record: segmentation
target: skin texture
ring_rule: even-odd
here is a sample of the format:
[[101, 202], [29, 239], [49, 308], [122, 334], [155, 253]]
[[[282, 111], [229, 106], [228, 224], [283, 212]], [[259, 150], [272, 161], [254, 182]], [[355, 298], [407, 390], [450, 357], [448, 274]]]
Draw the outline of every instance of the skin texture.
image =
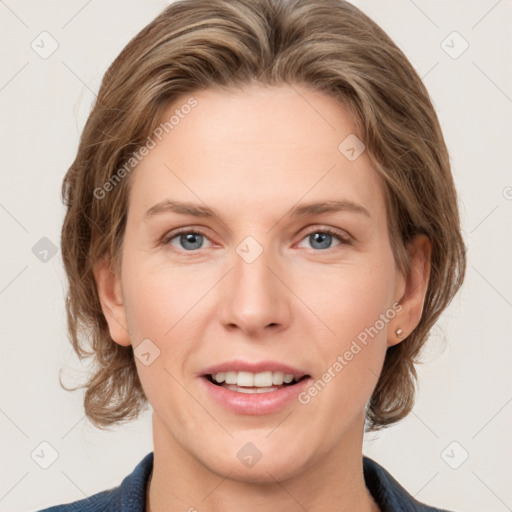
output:
[[[254, 85], [228, 94], [207, 89], [193, 94], [199, 104], [133, 170], [120, 276], [110, 272], [106, 262], [96, 263], [95, 274], [103, 309], [114, 342], [135, 348], [147, 337], [160, 349], [160, 356], [148, 367], [135, 358], [141, 382], [153, 409], [154, 468], [150, 492], [151, 510], [247, 511], [252, 510], [365, 511], [378, 510], [364, 483], [361, 460], [365, 407], [376, 384], [387, 348], [407, 337], [420, 320], [429, 274], [430, 242], [420, 234], [409, 247], [412, 269], [409, 276], [403, 276], [396, 267], [389, 240], [383, 183], [364, 153], [352, 163], [338, 149], [339, 143], [356, 131], [346, 108], [333, 98], [298, 85], [273, 87]], [[363, 329], [374, 324], [396, 302], [402, 308], [308, 405], [294, 402], [274, 414], [252, 416], [233, 413], [210, 400], [198, 376], [205, 367], [237, 358], [249, 361], [275, 360], [301, 368], [314, 378], [321, 378]], [[289, 209], [306, 202], [347, 199], [366, 207], [371, 217], [350, 211], [328, 212], [295, 219], [288, 216]], [[222, 220], [165, 212], [144, 220], [146, 210], [166, 199], [192, 202], [218, 210]], [[263, 249], [261, 256], [248, 264], [235, 250], [247, 236], [252, 236]], [[263, 455], [253, 467], [244, 466], [237, 457], [237, 451], [251, 441]], [[205, 233], [190, 246], [171, 231], [184, 227]], [[333, 236], [320, 243], [308, 235], [333, 227], [350, 243], [343, 243]], [[184, 97], [170, 105], [165, 119], [188, 98]], [[394, 332], [399, 326], [405, 334], [399, 339]]]

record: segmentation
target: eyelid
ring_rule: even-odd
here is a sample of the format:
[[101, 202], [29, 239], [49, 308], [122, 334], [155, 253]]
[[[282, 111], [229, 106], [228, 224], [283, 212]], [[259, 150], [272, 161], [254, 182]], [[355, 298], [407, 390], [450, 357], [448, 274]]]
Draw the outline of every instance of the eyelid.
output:
[[[210, 238], [207, 233], [205, 228], [196, 228], [192, 226], [184, 226], [186, 227], [177, 228], [165, 233], [160, 240], [160, 244], [165, 245], [170, 245], [170, 241], [182, 234], [195, 234], [202, 235], [213, 243], [214, 243]], [[198, 252], [196, 251], [188, 251], [191, 252]]]
[[318, 224], [317, 225], [309, 226], [304, 230], [307, 230], [302, 235], [301, 241], [304, 237], [313, 233], [320, 232], [328, 233], [339, 238], [342, 242], [348, 243], [352, 241], [353, 237], [346, 231], [339, 228], [335, 228], [335, 227]]
[[[339, 239], [341, 245], [351, 244], [353, 240], [352, 236], [347, 232], [339, 228], [316, 224], [318, 225], [308, 226], [301, 231], [300, 237], [297, 243], [303, 241], [305, 237], [317, 232], [326, 233]], [[170, 241], [172, 240], [181, 234], [197, 234], [205, 237], [211, 242], [215, 244], [208, 235], [205, 228], [196, 228], [192, 226], [185, 226], [166, 233], [162, 238], [160, 243], [163, 245], [170, 245]], [[335, 249], [335, 247], [324, 250], [312, 250], [319, 253], [323, 252], [327, 252], [331, 249]], [[187, 251], [181, 250], [181, 252], [192, 254], [200, 251]]]

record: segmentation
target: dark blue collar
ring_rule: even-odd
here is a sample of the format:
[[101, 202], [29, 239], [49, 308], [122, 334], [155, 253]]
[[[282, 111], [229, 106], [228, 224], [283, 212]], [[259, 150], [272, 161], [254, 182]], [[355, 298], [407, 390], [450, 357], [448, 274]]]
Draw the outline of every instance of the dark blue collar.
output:
[[392, 476], [389, 472], [373, 460], [367, 457], [363, 457], [363, 469], [366, 486], [379, 506], [382, 512], [448, 512], [446, 510], [430, 507], [415, 500]]

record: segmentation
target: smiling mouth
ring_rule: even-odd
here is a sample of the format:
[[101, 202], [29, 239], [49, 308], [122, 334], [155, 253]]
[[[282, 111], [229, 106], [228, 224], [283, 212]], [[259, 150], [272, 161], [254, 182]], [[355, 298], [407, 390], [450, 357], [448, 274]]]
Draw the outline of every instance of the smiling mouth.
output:
[[297, 379], [293, 378], [290, 382], [283, 382], [280, 384], [275, 384], [258, 386], [252, 385], [253, 386], [238, 385], [238, 383], [229, 384], [225, 382], [217, 382], [217, 381], [212, 374], [202, 376], [205, 378], [211, 383], [219, 387], [222, 387], [231, 391], [240, 392], [238, 393], [255, 394], [274, 392], [286, 387], [292, 387], [305, 379], [309, 378], [309, 375], [304, 375]]

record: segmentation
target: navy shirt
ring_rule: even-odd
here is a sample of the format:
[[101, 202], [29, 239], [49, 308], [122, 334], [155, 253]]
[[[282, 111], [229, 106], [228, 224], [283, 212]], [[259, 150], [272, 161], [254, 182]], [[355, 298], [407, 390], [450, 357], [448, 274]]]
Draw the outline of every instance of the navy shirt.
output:
[[[98, 493], [87, 498], [71, 503], [50, 507], [38, 512], [144, 512], [145, 508], [147, 483], [153, 467], [153, 452], [150, 452], [140, 461], [131, 474], [126, 477], [118, 487]], [[443, 510], [427, 506], [415, 500], [384, 468], [368, 457], [363, 457], [363, 468], [366, 485], [380, 508], [382, 512], [448, 512]]]

